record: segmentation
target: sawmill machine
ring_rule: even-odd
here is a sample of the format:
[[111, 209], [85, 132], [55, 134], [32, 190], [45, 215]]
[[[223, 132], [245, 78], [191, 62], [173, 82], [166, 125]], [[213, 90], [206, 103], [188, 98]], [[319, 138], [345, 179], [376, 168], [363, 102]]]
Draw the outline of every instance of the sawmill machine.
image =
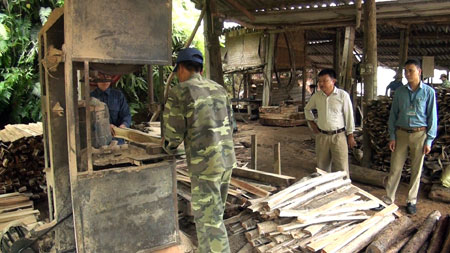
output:
[[[152, 65], [171, 65], [171, 0], [94, 0], [66, 0], [63, 8], [55, 9], [39, 34], [39, 54], [46, 171], [50, 221], [55, 225], [55, 252], [147, 252], [168, 247], [178, 243], [179, 239], [178, 231], [175, 165], [173, 157], [158, 151], [161, 147], [149, 138], [150, 142], [132, 141], [124, 145], [94, 145], [96, 123], [104, 116], [105, 108], [91, 102], [89, 80], [92, 70], [112, 74], [124, 74], [131, 73], [146, 66], [150, 69]], [[72, 217], [58, 223], [72, 214]]]

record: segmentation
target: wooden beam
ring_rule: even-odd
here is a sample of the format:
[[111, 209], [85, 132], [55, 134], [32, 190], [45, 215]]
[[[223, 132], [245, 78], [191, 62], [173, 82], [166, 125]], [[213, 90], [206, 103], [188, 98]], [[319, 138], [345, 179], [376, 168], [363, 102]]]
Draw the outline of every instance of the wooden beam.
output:
[[257, 171], [249, 169], [243, 168], [235, 168], [232, 173], [234, 177], [235, 176], [260, 181], [278, 186], [283, 186], [285, 187], [291, 185], [295, 180], [295, 178], [290, 176], [283, 175], [279, 175], [271, 173], [261, 171]]
[[255, 19], [255, 16], [252, 14], [240, 4], [234, 0], [224, 0], [226, 1], [232, 5], [239, 11], [242, 13], [248, 18], [252, 21], [256, 20]]

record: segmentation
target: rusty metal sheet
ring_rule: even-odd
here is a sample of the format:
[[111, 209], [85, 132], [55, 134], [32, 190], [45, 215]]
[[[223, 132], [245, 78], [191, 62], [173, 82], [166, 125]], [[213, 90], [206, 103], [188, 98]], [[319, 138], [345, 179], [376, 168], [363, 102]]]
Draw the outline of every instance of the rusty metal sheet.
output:
[[72, 23], [68, 31], [73, 40], [73, 51], [72, 56], [74, 61], [87, 60], [91, 62], [139, 64], [158, 64], [171, 65], [171, 0], [108, 0], [80, 1], [72, 0], [65, 3], [70, 5], [64, 15], [70, 15]]
[[77, 181], [72, 190], [77, 248], [78, 252], [94, 252], [98, 253], [107, 252], [144, 252], [174, 244], [178, 242], [178, 227], [175, 184], [175, 163], [171, 161], [149, 165], [144, 167], [130, 167], [119, 169], [111, 169], [78, 176]]
[[263, 65], [264, 63], [264, 35], [261, 33], [247, 33], [238, 35], [231, 36], [227, 36], [226, 41], [226, 54], [224, 60], [224, 71], [231, 71], [241, 69], [251, 68]]

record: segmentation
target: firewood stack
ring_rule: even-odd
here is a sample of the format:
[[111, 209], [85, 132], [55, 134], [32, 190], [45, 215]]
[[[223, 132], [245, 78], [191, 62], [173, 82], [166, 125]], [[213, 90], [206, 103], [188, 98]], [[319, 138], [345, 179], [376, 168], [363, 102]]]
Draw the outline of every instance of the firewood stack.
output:
[[7, 125], [4, 129], [0, 131], [0, 194], [14, 192], [25, 192], [30, 193], [32, 199], [46, 198], [44, 191], [46, 183], [44, 169], [45, 164], [44, 159], [44, 150], [42, 138], [42, 123], [33, 123], [27, 125], [23, 124], [13, 125]]
[[395, 219], [394, 213], [399, 208], [395, 205], [388, 206], [378, 212], [370, 211], [373, 207], [377, 207], [383, 202], [368, 193], [352, 185], [343, 172], [333, 173], [313, 174], [278, 192], [269, 196], [251, 200], [251, 204], [248, 209], [237, 215], [225, 220], [230, 236], [244, 232], [248, 242], [239, 252], [321, 252], [357, 252], [366, 247], [380, 231]]
[[[371, 101], [368, 107], [368, 113], [364, 123], [369, 133], [372, 150], [372, 160], [374, 169], [385, 171], [389, 171], [391, 152], [388, 147], [389, 139], [388, 124], [389, 114], [392, 102], [391, 98], [384, 97], [380, 99]], [[450, 150], [450, 89], [437, 89], [438, 119], [438, 135], [433, 144], [431, 153], [425, 157], [423, 177], [430, 179], [432, 175], [439, 174], [450, 162], [449, 156]], [[403, 170], [403, 179], [408, 179], [410, 176], [410, 158], [406, 162], [406, 170]]]

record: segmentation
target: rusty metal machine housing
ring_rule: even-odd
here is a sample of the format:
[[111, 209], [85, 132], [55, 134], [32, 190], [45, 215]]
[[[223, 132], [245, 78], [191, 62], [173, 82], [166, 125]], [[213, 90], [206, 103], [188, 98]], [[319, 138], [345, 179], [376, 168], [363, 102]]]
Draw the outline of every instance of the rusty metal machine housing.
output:
[[[56, 221], [73, 211], [73, 220], [69, 219], [56, 229], [55, 246], [57, 252], [67, 251], [75, 247], [77, 252], [148, 252], [179, 243], [176, 198], [175, 163], [165, 155], [141, 155], [137, 163], [123, 163], [116, 166], [113, 162], [107, 166], [97, 166], [95, 152], [99, 152], [91, 144], [91, 119], [90, 106], [89, 72], [92, 68], [115, 70], [124, 74], [144, 65], [171, 65], [171, 0], [97, 0], [93, 1], [81, 0], [66, 0], [63, 8], [54, 10], [39, 34], [39, 52], [46, 165], [50, 215], [51, 220]], [[84, 118], [84, 130], [80, 125], [80, 118]]]

